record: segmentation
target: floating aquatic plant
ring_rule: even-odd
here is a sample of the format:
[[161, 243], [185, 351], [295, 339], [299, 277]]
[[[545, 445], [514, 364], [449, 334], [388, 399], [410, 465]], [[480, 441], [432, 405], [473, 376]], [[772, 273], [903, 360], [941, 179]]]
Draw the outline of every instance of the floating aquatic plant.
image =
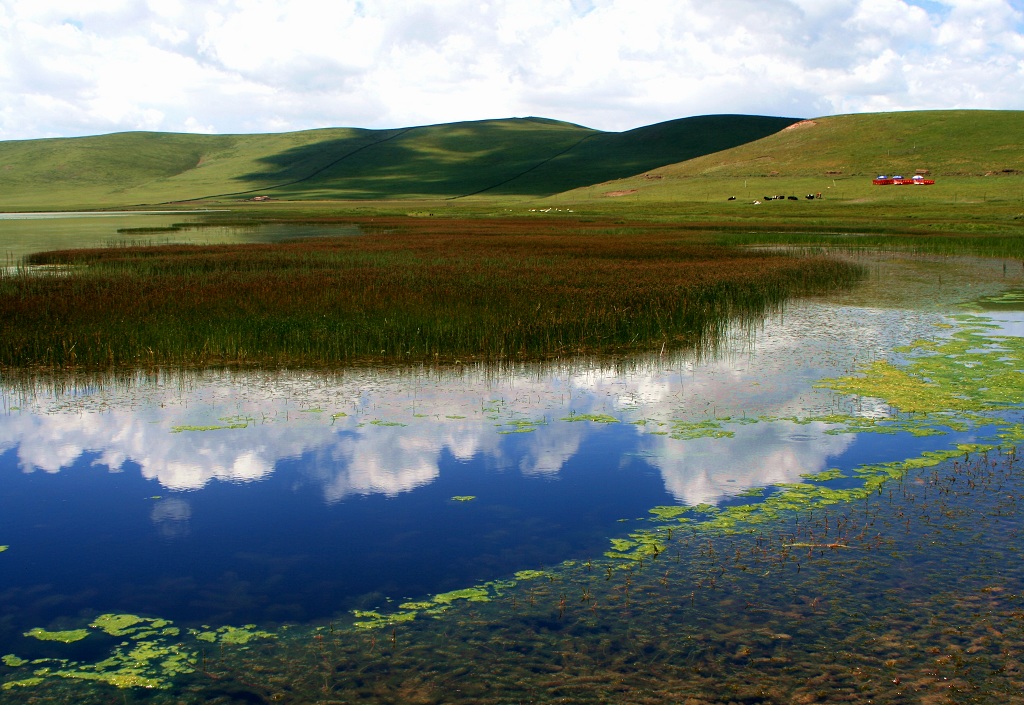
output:
[[561, 421], [574, 422], [587, 421], [595, 423], [610, 424], [619, 423], [619, 419], [606, 414], [579, 414], [571, 413], [570, 416], [562, 418]]
[[113, 649], [107, 657], [91, 664], [62, 658], [38, 659], [31, 661], [12, 655], [4, 656], [3, 663], [12, 668], [35, 667], [32, 677], [4, 682], [4, 689], [21, 688], [39, 685], [49, 678], [102, 682], [118, 688], [167, 688], [177, 676], [194, 672], [195, 652], [173, 640], [180, 636], [180, 630], [167, 620], [142, 617], [130, 614], [103, 614], [92, 621], [87, 628], [57, 632], [36, 628], [24, 635], [41, 640], [70, 644], [87, 638], [94, 629], [112, 636], [128, 638]]
[[232, 423], [234, 424], [208, 425], [180, 425], [172, 426], [171, 433], [194, 432], [200, 432], [233, 429], [243, 429], [248, 427], [248, 423]]
[[695, 422], [673, 421], [671, 425], [670, 437], [677, 440], [692, 440], [700, 438], [734, 438], [735, 432], [723, 428], [722, 422], [707, 420], [708, 421]]
[[188, 630], [197, 640], [209, 643], [216, 643], [238, 645], [244, 645], [256, 639], [270, 639], [276, 637], [274, 633], [258, 629], [255, 624], [249, 624], [242, 627], [224, 626], [214, 629], [198, 630], [194, 629]]
[[64, 631], [50, 631], [40, 628], [34, 628], [24, 633], [24, 636], [34, 638], [41, 641], [52, 641], [64, 643], [71, 643], [85, 639], [89, 636], [89, 630], [85, 629], [70, 630]]

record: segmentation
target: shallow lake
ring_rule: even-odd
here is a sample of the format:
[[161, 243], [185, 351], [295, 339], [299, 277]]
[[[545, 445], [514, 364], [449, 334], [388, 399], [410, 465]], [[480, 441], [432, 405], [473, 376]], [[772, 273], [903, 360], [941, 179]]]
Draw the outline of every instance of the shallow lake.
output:
[[147, 244], [187, 243], [192, 244], [268, 243], [303, 237], [352, 235], [360, 232], [356, 226], [293, 225], [259, 224], [243, 227], [236, 226], [211, 227], [202, 223], [214, 210], [179, 211], [111, 211], [48, 213], [0, 213], [0, 254], [8, 267], [17, 265], [25, 255], [44, 250]]
[[[998, 654], [1024, 653], [1019, 611], [1024, 567], [1017, 546], [1023, 481], [1011, 450], [1019, 428], [1017, 401], [992, 397], [997, 386], [1015, 395], [1021, 374], [1016, 345], [1024, 318], [1014, 311], [1021, 273], [1001, 262], [872, 256], [870, 281], [839, 296], [791, 303], [758, 326], [737, 328], [707, 354], [684, 353], [490, 368], [166, 372], [68, 379], [8, 375], [0, 393], [0, 655], [1, 700], [33, 695], [55, 701], [379, 702], [706, 701], [774, 702], [765, 687], [792, 698], [903, 700], [950, 692], [939, 679], [983, 700], [1009, 702], [1021, 676], [1018, 662]], [[946, 360], [975, 376], [998, 364], [990, 379], [952, 386], [956, 407], [899, 408], [917, 399], [892, 382], [893, 396], [853, 394], [839, 382], [886, 360], [892, 369]], [[949, 365], [917, 374], [923, 389], [937, 388]]]

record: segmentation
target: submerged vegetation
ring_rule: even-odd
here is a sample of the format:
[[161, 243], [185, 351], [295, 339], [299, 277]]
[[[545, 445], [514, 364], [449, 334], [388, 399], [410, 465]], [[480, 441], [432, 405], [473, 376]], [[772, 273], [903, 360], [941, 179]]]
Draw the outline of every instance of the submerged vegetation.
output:
[[365, 361], [450, 362], [477, 359], [497, 361], [711, 345], [733, 318], [756, 319], [794, 295], [825, 291], [857, 281], [860, 267], [819, 257], [771, 254], [700, 243], [662, 226], [629, 230], [603, 223], [512, 220], [375, 219], [370, 232], [356, 237], [316, 238], [270, 245], [132, 247], [40, 253], [29, 257], [30, 264], [65, 267], [58, 275], [38, 276], [26, 268], [0, 279], [0, 362], [3, 366], [71, 367], [249, 364], [297, 366], [328, 365]]

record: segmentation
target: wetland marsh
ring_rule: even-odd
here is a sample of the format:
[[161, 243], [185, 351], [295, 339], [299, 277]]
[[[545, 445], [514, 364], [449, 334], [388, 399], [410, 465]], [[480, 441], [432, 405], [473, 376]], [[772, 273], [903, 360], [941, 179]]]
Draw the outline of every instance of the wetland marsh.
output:
[[712, 326], [703, 343], [534, 360], [518, 359], [331, 367], [117, 367], [6, 370], [3, 377], [0, 424], [2, 584], [0, 702], [382, 702], [1022, 702], [1021, 514], [1024, 480], [1015, 450], [1024, 432], [1019, 411], [1024, 341], [1014, 292], [1024, 286], [1020, 262], [869, 253], [847, 256], [845, 270], [862, 272], [846, 289], [778, 300]]
[[[544, 119], [503, 120], [380, 131], [347, 129], [237, 136], [142, 134], [1, 143], [6, 210], [144, 207], [160, 212], [23, 214], [0, 219], [0, 704], [509, 703], [1024, 703], [1024, 564], [1020, 550], [1024, 376], [1021, 115], [1018, 111], [927, 111], [795, 120], [731, 116], [678, 120], [614, 135]], [[877, 171], [927, 172], [937, 183], [926, 188], [879, 189], [870, 182]]]

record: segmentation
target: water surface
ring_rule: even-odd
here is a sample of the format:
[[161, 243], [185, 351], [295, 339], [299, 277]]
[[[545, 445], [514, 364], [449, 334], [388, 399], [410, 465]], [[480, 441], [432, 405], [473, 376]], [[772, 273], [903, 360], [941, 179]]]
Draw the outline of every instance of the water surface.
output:
[[[878, 277], [842, 296], [793, 303], [758, 327], [735, 329], [711, 357], [681, 353], [517, 366], [315, 371], [156, 372], [92, 378], [7, 377], [0, 400], [0, 540], [0, 651], [24, 659], [101, 660], [112, 646], [98, 633], [67, 646], [24, 636], [31, 628], [79, 629], [106, 611], [169, 620], [194, 640], [220, 627], [249, 624], [276, 635], [220, 656], [215, 668], [192, 644], [175, 645], [191, 660], [193, 675], [171, 679], [171, 691], [199, 701], [215, 695], [220, 679], [249, 684], [241, 701], [289, 699], [284, 683], [324, 690], [338, 697], [399, 698], [414, 672], [426, 703], [452, 695], [424, 675], [487, 647], [503, 689], [495, 699], [568, 697], [534, 681], [537, 670], [590, 662], [592, 686], [572, 692], [581, 701], [604, 701], [623, 662], [658, 664], [696, 688], [702, 667], [724, 684], [723, 658], [745, 667], [793, 651], [813, 651], [824, 635], [859, 634], [868, 611], [894, 619], [889, 606], [870, 597], [899, 589], [900, 600], [928, 601], [918, 575], [940, 573], [946, 595], [951, 561], [928, 532], [949, 517], [921, 509], [936, 498], [912, 499], [932, 481], [899, 486], [896, 499], [918, 503], [898, 514], [892, 495], [824, 514], [727, 538], [666, 537], [658, 564], [602, 564], [611, 547], [650, 523], [652, 507], [734, 507], [831, 469], [847, 476], [824, 486], [852, 488], [856, 469], [992, 438], [984, 419], [932, 433], [854, 433], [847, 420], [889, 418], [893, 410], [880, 399], [840, 395], [817, 383], [856, 372], [873, 360], [901, 358], [894, 349], [920, 339], [946, 340], [956, 327], [957, 302], [997, 293], [1016, 283], [998, 263], [882, 258]], [[352, 632], [353, 613], [393, 614], [401, 604], [484, 584], [490, 602], [401, 626], [407, 651], [399, 651], [398, 628]], [[89, 666], [55, 685], [43, 674], [47, 697], [102, 697], [108, 685], [85, 686]], [[353, 680], [351, 658], [376, 662], [376, 680]], [[1020, 315], [1004, 311], [995, 316], [1006, 335], [1020, 332]], [[481, 701], [482, 674], [462, 673], [472, 701]], [[974, 538], [980, 552], [1013, 528], [1005, 526]], [[323, 685], [310, 677], [310, 658], [329, 664]], [[996, 587], [1013, 591], [1005, 577], [1021, 573], [1016, 553]], [[9, 683], [32, 674], [21, 664], [2, 675]], [[551, 578], [529, 581], [521, 571], [544, 571]], [[333, 655], [315, 654], [330, 633]], [[912, 513], [916, 529], [893, 534]], [[995, 584], [988, 569], [972, 590]], [[676, 630], [694, 645], [681, 653]], [[905, 304], [931, 287], [920, 307]], [[959, 517], [947, 494], [943, 511]], [[672, 628], [658, 612], [673, 614]]]

